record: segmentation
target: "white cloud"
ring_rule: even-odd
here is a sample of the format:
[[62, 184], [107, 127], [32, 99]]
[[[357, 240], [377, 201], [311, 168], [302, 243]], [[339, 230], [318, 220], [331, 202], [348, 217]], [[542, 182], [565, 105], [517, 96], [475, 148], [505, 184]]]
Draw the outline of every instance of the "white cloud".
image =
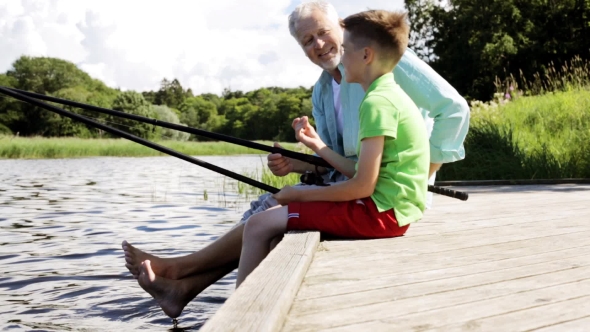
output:
[[[300, 85], [312, 86], [321, 71], [309, 61], [287, 31], [287, 15], [300, 0], [235, 0], [193, 1], [169, 0], [1, 0], [0, 5], [0, 73], [10, 69], [13, 62], [22, 55], [57, 57], [71, 61], [94, 77], [100, 79], [110, 86], [140, 91], [157, 88], [162, 78], [178, 78], [183, 86], [192, 88], [195, 93], [211, 92], [219, 93], [226, 87], [248, 91], [265, 86], [295, 87]], [[367, 0], [360, 3], [355, 0], [332, 0], [342, 17], [367, 8], [398, 9], [403, 8], [403, 0]]]

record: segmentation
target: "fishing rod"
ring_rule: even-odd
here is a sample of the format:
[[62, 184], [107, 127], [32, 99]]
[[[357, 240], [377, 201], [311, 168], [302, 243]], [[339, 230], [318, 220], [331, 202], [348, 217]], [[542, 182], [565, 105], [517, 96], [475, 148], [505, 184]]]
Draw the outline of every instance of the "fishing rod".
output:
[[[88, 110], [143, 122], [158, 126], [176, 130], [252, 148], [272, 153], [279, 153], [283, 156], [303, 161], [314, 165], [326, 167], [333, 167], [323, 159], [319, 157], [270, 146], [226, 135], [214, 133], [190, 127], [141, 116], [95, 106], [64, 99], [12, 88], [0, 87], [0, 92], [7, 94], [6, 90], [10, 91], [14, 94], [22, 96], [16, 99], [26, 101], [38, 99]], [[428, 185], [428, 191], [458, 199], [465, 201], [469, 198], [467, 193], [437, 186]], [[164, 153], [171, 154], [160, 149], [166, 149], [174, 153], [185, 156], [187, 158], [195, 159], [135, 136], [135, 140], [121, 134], [132, 135], [114, 128], [109, 127], [111, 131], [99, 128], [112, 133], [113, 129], [120, 132], [115, 134], [155, 149]], [[229, 177], [241, 181], [234, 176], [238, 176], [260, 184], [255, 185], [247, 181], [242, 181], [266, 191], [273, 192], [267, 189], [263, 188], [258, 185], [269, 186], [235, 173], [230, 172], [234, 174]], [[86, 121], [92, 121], [91, 125], [104, 125], [74, 113], [72, 113], [75, 117], [68, 115], [65, 116], [87, 123]], [[62, 112], [70, 113], [68, 111], [54, 107]], [[215, 168], [229, 172], [227, 170], [214, 166]], [[40, 103], [47, 106], [52, 106], [50, 104]], [[184, 160], [188, 160], [183, 157], [178, 157]], [[27, 100], [20, 99], [25, 96]], [[137, 139], [142, 140], [143, 142], [136, 141]], [[158, 148], [152, 147], [152, 145], [160, 147]], [[220, 174], [228, 175], [220, 171]], [[207, 168], [217, 172], [215, 169]]]
[[193, 157], [181, 153], [174, 150], [149, 141], [129, 133], [103, 124], [80, 115], [40, 101], [25, 95], [0, 86], [0, 92], [17, 99], [69, 118], [76, 120], [103, 130], [112, 134], [117, 135], [161, 152], [181, 159], [237, 180], [274, 194], [280, 191], [279, 189], [225, 169], [208, 163]]
[[158, 126], [176, 130], [200, 136], [214, 139], [272, 153], [278, 153], [286, 157], [303, 161], [314, 165], [331, 168], [332, 166], [322, 158], [312, 155], [301, 153], [272, 146], [262, 144], [247, 140], [194, 128], [137, 115], [127, 113], [110, 109], [95, 106], [73, 101], [45, 95], [13, 88], [5, 88], [23, 95], [38, 99], [88, 110], [120, 117], [147, 123]]

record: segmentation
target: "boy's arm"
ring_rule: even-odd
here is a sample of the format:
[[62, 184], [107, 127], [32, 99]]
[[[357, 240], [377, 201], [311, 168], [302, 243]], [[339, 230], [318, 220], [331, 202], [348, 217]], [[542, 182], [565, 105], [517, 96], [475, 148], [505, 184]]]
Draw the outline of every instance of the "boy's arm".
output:
[[273, 196], [282, 204], [282, 199], [286, 198], [285, 202], [294, 201], [306, 202], [309, 201], [347, 201], [364, 198], [371, 196], [374, 191], [377, 182], [384, 146], [384, 136], [376, 136], [361, 140], [361, 150], [358, 163], [358, 172], [352, 176], [350, 180], [341, 182], [325, 187], [317, 187], [313, 186], [307, 187], [289, 188], [285, 188]]
[[348, 178], [352, 178], [356, 172], [355, 169], [356, 161], [344, 157], [332, 150], [329, 145], [326, 144], [321, 137], [309, 123], [307, 116], [294, 119], [293, 126], [297, 140], [305, 145], [314, 151], [316, 155], [320, 156], [337, 170]]

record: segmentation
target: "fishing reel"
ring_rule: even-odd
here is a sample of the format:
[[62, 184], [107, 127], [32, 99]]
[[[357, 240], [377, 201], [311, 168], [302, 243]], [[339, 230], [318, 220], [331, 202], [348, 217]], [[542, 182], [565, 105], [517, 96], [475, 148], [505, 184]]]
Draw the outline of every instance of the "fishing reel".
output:
[[329, 186], [328, 184], [324, 183], [324, 181], [322, 177], [315, 172], [310, 171], [306, 171], [305, 173], [300, 176], [300, 182], [308, 185], [325, 186]]

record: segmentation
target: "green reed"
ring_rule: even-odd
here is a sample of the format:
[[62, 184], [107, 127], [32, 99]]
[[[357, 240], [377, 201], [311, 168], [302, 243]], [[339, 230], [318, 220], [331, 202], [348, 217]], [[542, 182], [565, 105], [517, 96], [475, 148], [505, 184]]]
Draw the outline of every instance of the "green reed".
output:
[[[91, 139], [69, 138], [18, 137], [6, 136], [0, 136], [0, 158], [17, 159], [62, 158], [72, 158], [102, 156], [136, 157], [153, 156], [164, 156], [164, 154], [136, 143], [123, 139]], [[267, 152], [248, 148], [229, 143], [221, 142], [165, 141], [159, 141], [158, 144], [189, 155], [223, 155], [246, 154], [264, 154]], [[294, 143], [280, 143], [285, 148], [298, 150], [298, 145]], [[272, 145], [272, 142], [260, 141], [261, 144]]]
[[438, 180], [468, 180], [573, 178], [590, 178], [590, 92], [590, 86], [573, 88], [566, 91], [549, 92], [534, 96], [516, 96], [509, 101], [499, 96], [490, 103], [472, 102], [470, 129], [465, 142], [466, 160], [444, 165], [438, 176]]
[[567, 62], [558, 69], [552, 61], [544, 71], [535, 73], [532, 78], [527, 79], [520, 70], [517, 76], [511, 74], [501, 81], [497, 76], [494, 84], [497, 92], [505, 94], [507, 93], [512, 94], [517, 91], [525, 96], [541, 95], [549, 92], [564, 91], [583, 88], [590, 86], [590, 60], [577, 56]]

